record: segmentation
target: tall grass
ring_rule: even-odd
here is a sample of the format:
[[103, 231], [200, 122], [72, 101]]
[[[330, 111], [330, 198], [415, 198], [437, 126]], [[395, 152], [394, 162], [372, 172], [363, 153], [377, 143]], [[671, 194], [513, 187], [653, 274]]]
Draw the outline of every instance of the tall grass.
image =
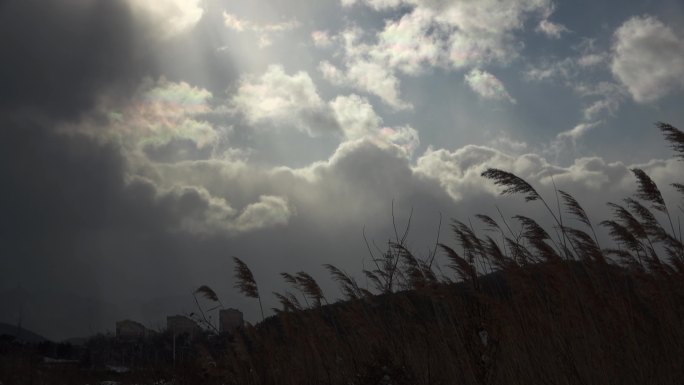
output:
[[[228, 383], [245, 384], [677, 384], [684, 380], [684, 251], [681, 234], [677, 232], [669, 209], [657, 184], [641, 169], [632, 169], [637, 183], [636, 194], [618, 203], [608, 203], [614, 217], [600, 222], [612, 238], [614, 245], [603, 248], [596, 234], [596, 228], [578, 200], [566, 191], [555, 190], [556, 209], [524, 179], [503, 170], [487, 169], [482, 176], [503, 187], [502, 194], [522, 194], [530, 204], [540, 202], [555, 223], [550, 232], [524, 214], [498, 221], [487, 215], [476, 216], [491, 232], [477, 234], [471, 225], [454, 219], [451, 227], [457, 246], [439, 244], [454, 275], [444, 274], [434, 262], [434, 253], [421, 260], [405, 246], [408, 227], [378, 256], [369, 248], [376, 269], [362, 271], [374, 288], [361, 287], [353, 276], [330, 264], [325, 265], [346, 299], [324, 307], [321, 302], [323, 295], [313, 278], [304, 272], [281, 275], [306, 302], [304, 306], [294, 293], [275, 293], [283, 307], [256, 327], [248, 327], [237, 338], [238, 343], [221, 360], [216, 375]], [[679, 159], [684, 159], [684, 133], [667, 123], [657, 124]], [[580, 227], [569, 227], [567, 217], [573, 218]], [[684, 193], [683, 183], [672, 183], [679, 192]]]
[[[314, 279], [306, 273], [281, 274], [296, 292], [275, 293], [283, 307], [256, 327], [249, 326], [236, 337], [236, 342], [219, 361], [213, 376], [232, 384], [680, 384], [684, 379], [684, 245], [660, 189], [642, 169], [632, 169], [637, 185], [636, 194], [618, 203], [608, 203], [614, 217], [600, 222], [610, 235], [615, 245], [601, 246], [593, 223], [577, 199], [565, 191], [555, 190], [556, 208], [528, 182], [504, 170], [488, 169], [481, 175], [502, 187], [502, 194], [522, 194], [530, 204], [542, 203], [554, 224], [550, 232], [524, 214], [498, 220], [486, 215], [476, 216], [491, 232], [477, 235], [471, 224], [455, 220], [450, 224], [457, 246], [438, 243], [453, 273], [440, 272], [434, 253], [424, 258], [416, 257], [405, 245], [407, 230], [397, 235], [384, 253], [371, 253], [375, 269], [361, 271], [373, 287], [361, 287], [353, 276], [331, 264], [324, 265], [338, 284], [345, 300], [323, 306], [323, 294]], [[657, 124], [679, 159], [684, 159], [684, 133], [667, 123]], [[673, 187], [684, 194], [684, 184], [673, 183]], [[569, 216], [579, 227], [570, 226]], [[249, 270], [244, 263], [236, 268]]]
[[[455, 244], [437, 241], [434, 249], [423, 258], [413, 254], [406, 243], [411, 221], [401, 233], [395, 228], [395, 237], [382, 252], [369, 249], [374, 268], [360, 271], [371, 286], [361, 286], [354, 276], [330, 264], [323, 265], [338, 284], [344, 299], [330, 305], [315, 279], [304, 271], [280, 274], [292, 290], [274, 294], [282, 306], [256, 326], [248, 325], [231, 336], [222, 350], [198, 348], [196, 367], [202, 369], [176, 378], [178, 383], [315, 385], [322, 384], [409, 384], [684, 384], [684, 248], [678, 223], [656, 183], [641, 169], [632, 169], [637, 184], [634, 196], [608, 203], [613, 216], [598, 223], [611, 235], [613, 245], [599, 243], [596, 226], [579, 201], [568, 192], [555, 189], [553, 199], [541, 195], [530, 183], [505, 170], [489, 169], [481, 174], [503, 188], [502, 195], [521, 194], [529, 204], [542, 204], [554, 225], [547, 229], [528, 216], [519, 214], [507, 219], [500, 211], [498, 220], [483, 214], [475, 216], [489, 230], [479, 235], [469, 221], [452, 220], [451, 227]], [[248, 297], [258, 299], [263, 318], [262, 297], [253, 274], [243, 261], [235, 257], [235, 288]], [[684, 133], [667, 123], [656, 124], [680, 160], [684, 160]], [[195, 293], [221, 306], [218, 295], [208, 286], [201, 286]], [[448, 272], [435, 262], [438, 250], [442, 251]], [[676, 182], [671, 186], [684, 195], [684, 184]], [[200, 319], [211, 325], [200, 307]]]

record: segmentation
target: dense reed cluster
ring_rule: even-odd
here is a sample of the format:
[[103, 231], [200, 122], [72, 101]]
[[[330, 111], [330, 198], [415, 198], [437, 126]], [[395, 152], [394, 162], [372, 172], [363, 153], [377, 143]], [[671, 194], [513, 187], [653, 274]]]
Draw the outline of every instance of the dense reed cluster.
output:
[[[570, 384], [678, 384], [684, 376], [684, 255], [681, 233], [676, 230], [671, 213], [656, 183], [641, 169], [631, 169], [637, 181], [637, 192], [620, 203], [609, 203], [614, 218], [600, 222], [613, 239], [614, 246], [601, 246], [594, 225], [581, 205], [570, 193], [555, 189], [555, 202], [545, 199], [530, 183], [504, 170], [488, 169], [481, 175], [503, 188], [502, 194], [521, 194], [529, 204], [543, 204], [554, 226], [548, 231], [532, 218], [522, 215], [497, 220], [484, 214], [476, 217], [489, 230], [478, 235], [471, 224], [454, 219], [451, 226], [458, 248], [441, 243], [423, 259], [416, 256], [405, 246], [411, 220], [402, 234], [395, 230], [395, 238], [384, 253], [371, 253], [374, 269], [361, 271], [369, 286], [361, 286], [354, 276], [334, 266], [324, 265], [338, 284], [345, 300], [329, 305], [316, 281], [305, 272], [281, 274], [293, 290], [275, 294], [282, 306], [275, 315], [239, 333], [225, 356], [215, 358], [217, 365], [206, 373], [207, 379], [236, 384]], [[257, 283], [245, 263], [236, 258], [236, 287], [248, 296], [260, 299]], [[657, 124], [679, 158], [684, 158], [684, 133], [667, 123]], [[437, 247], [447, 256], [449, 272], [435, 262]], [[684, 193], [684, 185], [674, 182], [673, 187]]]

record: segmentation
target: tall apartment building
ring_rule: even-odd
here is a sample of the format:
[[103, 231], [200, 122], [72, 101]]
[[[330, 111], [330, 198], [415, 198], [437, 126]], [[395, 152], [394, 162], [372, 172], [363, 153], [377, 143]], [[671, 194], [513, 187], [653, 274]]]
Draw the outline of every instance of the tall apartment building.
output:
[[192, 339], [200, 330], [200, 328], [195, 321], [185, 316], [181, 315], [177, 315], [173, 316], [167, 316], [167, 330], [171, 331], [175, 335], [188, 334]]
[[142, 338], [146, 336], [147, 332], [145, 326], [135, 321], [129, 320], [116, 321], [116, 337], [124, 339], [131, 339]]

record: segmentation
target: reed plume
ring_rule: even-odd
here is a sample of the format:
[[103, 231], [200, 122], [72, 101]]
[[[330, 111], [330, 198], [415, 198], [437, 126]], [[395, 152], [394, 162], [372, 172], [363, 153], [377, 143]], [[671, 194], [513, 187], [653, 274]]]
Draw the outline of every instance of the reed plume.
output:
[[548, 233], [535, 221], [531, 218], [520, 215], [512, 217], [516, 219], [521, 223], [522, 229], [522, 236], [529, 241], [529, 242], [537, 251], [544, 260], [556, 260], [561, 259], [559, 255], [550, 245], [545, 242], [548, 240], [552, 240]]
[[286, 282], [299, 291], [302, 295], [308, 307], [310, 298], [313, 302], [314, 306], [320, 307], [322, 299], [325, 299], [320, 288], [315, 280], [308, 274], [302, 271], [300, 271], [294, 275], [284, 272], [280, 274]]
[[578, 257], [581, 259], [592, 259], [598, 262], [602, 263], [606, 262], [602, 252], [595, 240], [585, 232], [581, 230], [566, 226], [563, 230], [568, 236], [575, 250], [578, 250]]
[[521, 178], [509, 172], [493, 168], [489, 168], [480, 175], [486, 178], [493, 180], [496, 185], [502, 186], [506, 188], [500, 193], [503, 195], [511, 195], [520, 193], [525, 195], [525, 200], [528, 201], [540, 200], [541, 196], [537, 192], [530, 184]]
[[361, 295], [358, 284], [356, 282], [353, 278], [343, 271], [331, 264], [324, 264], [323, 266], [329, 271], [333, 279], [340, 285], [340, 289], [346, 298], [347, 299], [358, 299]]
[[[572, 257], [572, 253], [568, 248], [566, 244], [566, 235], [563, 231], [564, 226], [562, 222], [562, 218], [559, 207], [559, 215], [557, 216], [540, 194], [527, 182], [523, 179], [509, 172], [493, 168], [489, 168], [481, 174], [485, 178], [493, 180], [496, 185], [504, 186], [506, 188], [500, 193], [503, 195], [510, 195], [519, 193], [523, 194], [526, 202], [540, 200], [556, 223], [561, 232], [559, 236], [561, 255], [565, 255], [568, 259]], [[515, 248], [520, 249], [517, 245]]]
[[570, 213], [572, 215], [578, 220], [588, 226], [592, 227], [591, 223], [585, 211], [574, 197], [570, 194], [562, 190], [558, 190], [558, 192], [562, 198], [566, 208], [566, 212]]
[[491, 258], [492, 262], [497, 269], [502, 270], [515, 264], [515, 262], [504, 254], [499, 246], [495, 240], [489, 236], [485, 236], [485, 248], [488, 255]]
[[205, 298], [215, 302], [219, 302], [219, 299], [217, 295], [213, 289], [206, 285], [202, 285], [197, 289], [195, 291], [196, 295], [198, 293], [202, 295]]
[[[288, 291], [284, 295], [276, 292], [273, 292], [274, 295], [278, 300], [281, 304], [284, 312], [301, 310], [303, 309], [300, 303], [294, 295]], [[277, 312], [280, 311], [277, 309], [273, 309]]]
[[637, 179], [638, 185], [638, 189], [636, 195], [638, 198], [651, 203], [653, 208], [664, 213], [667, 211], [665, 203], [661, 193], [654, 181], [642, 170], [638, 168], [630, 169]]
[[257, 284], [251, 271], [245, 263], [237, 257], [233, 257], [235, 265], [234, 271], [236, 282], [234, 286], [235, 288], [248, 297], [257, 299], [259, 302], [262, 318], [262, 320], [265, 319], [263, 309], [262, 303]]
[[680, 158], [684, 159], [684, 133], [675, 127], [669, 124], [663, 122], [659, 122], [655, 124], [661, 131], [665, 137], [665, 138], [670, 144], [672, 149], [677, 152], [676, 156]]
[[478, 283], [477, 282], [477, 273], [475, 267], [462, 257], [454, 250], [450, 247], [444, 244], [440, 243], [439, 246], [447, 253], [447, 257], [453, 262], [448, 266], [453, 269], [458, 273], [462, 280], [466, 281], [470, 281], [474, 284]]
[[490, 216], [482, 214], [476, 214], [475, 216], [486, 225], [489, 230], [500, 231], [501, 231], [501, 229], [497, 222], [490, 217]]
[[325, 301], [325, 298], [320, 287], [314, 279], [308, 273], [301, 271], [296, 274], [296, 280], [304, 294], [308, 296], [313, 302], [316, 307], [321, 307], [321, 300]]

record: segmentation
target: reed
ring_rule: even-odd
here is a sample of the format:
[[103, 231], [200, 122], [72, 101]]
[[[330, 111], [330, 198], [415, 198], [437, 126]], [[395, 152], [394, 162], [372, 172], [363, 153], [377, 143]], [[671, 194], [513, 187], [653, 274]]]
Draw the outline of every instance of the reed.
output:
[[[566, 191], [555, 190], [559, 209], [555, 211], [530, 183], [504, 170], [488, 169], [482, 175], [503, 188], [503, 195], [520, 194], [529, 202], [541, 201], [555, 224], [555, 238], [535, 220], [525, 215], [514, 215], [512, 224], [501, 214], [501, 222], [481, 213], [477, 218], [498, 236], [476, 234], [471, 225], [454, 219], [451, 226], [457, 246], [438, 242], [454, 275], [443, 273], [434, 262], [434, 253], [423, 258], [413, 254], [405, 244], [408, 228], [379, 254], [369, 249], [376, 269], [362, 271], [373, 287], [361, 287], [353, 276], [330, 264], [323, 265], [339, 285], [344, 300], [322, 305], [323, 293], [313, 277], [303, 272], [281, 275], [308, 302], [304, 307], [292, 293], [275, 294], [284, 307], [260, 324], [240, 335], [245, 355], [227, 354], [222, 363], [229, 369], [221, 380], [234, 384], [516, 384], [547, 383], [570, 384], [608, 383], [621, 384], [676, 384], [684, 377], [684, 367], [679, 363], [684, 351], [684, 249], [659, 186], [641, 169], [632, 169], [637, 185], [635, 196], [623, 199], [623, 204], [609, 203], [614, 217], [600, 222], [614, 240], [614, 246], [602, 248], [594, 225], [578, 200]], [[657, 123], [678, 157], [684, 159], [684, 133], [669, 124]], [[255, 296], [253, 275], [241, 274], [238, 288], [249, 296]], [[581, 229], [563, 222], [563, 212], [576, 220]], [[235, 271], [249, 271], [241, 260]], [[667, 221], [664, 227], [657, 216], [662, 215]], [[672, 183], [682, 193], [682, 183]]]

